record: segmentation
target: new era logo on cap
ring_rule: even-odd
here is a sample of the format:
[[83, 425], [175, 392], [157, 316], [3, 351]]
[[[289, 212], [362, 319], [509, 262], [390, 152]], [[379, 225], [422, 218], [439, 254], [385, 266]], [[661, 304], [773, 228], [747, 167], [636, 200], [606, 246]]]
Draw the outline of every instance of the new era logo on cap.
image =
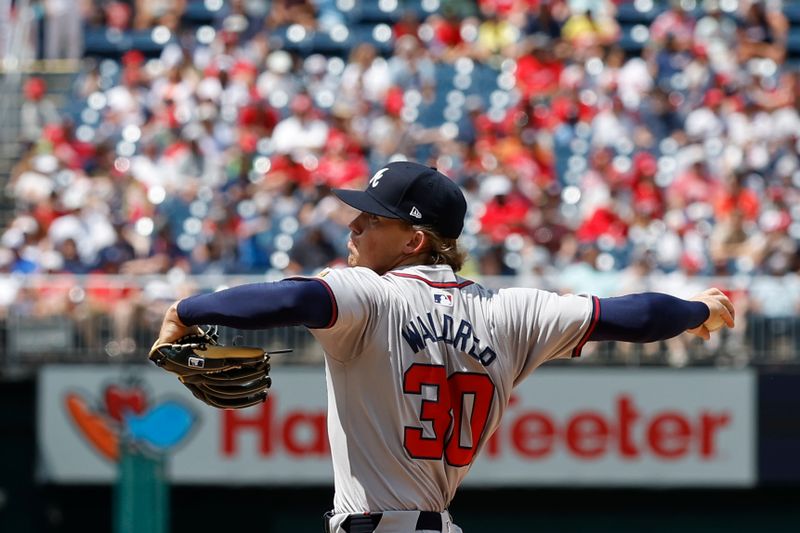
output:
[[334, 194], [347, 204], [363, 212], [389, 218], [401, 219], [413, 224], [419, 224], [432, 227], [441, 237], [456, 239], [462, 231], [466, 209], [466, 201], [459, 186], [449, 178], [431, 167], [412, 162], [391, 162], [374, 174], [363, 191], [339, 189], [332, 190]]

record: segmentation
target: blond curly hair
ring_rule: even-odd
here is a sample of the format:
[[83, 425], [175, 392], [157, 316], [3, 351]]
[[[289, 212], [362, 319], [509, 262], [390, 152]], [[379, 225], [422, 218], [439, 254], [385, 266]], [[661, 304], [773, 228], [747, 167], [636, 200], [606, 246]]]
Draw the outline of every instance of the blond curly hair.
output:
[[450, 265], [454, 272], [458, 272], [462, 267], [467, 258], [468, 253], [460, 248], [457, 239], [441, 237], [431, 226], [417, 225], [413, 225], [414, 230], [422, 231], [426, 236], [430, 246], [427, 252], [429, 259], [427, 263], [435, 265], [444, 264]]

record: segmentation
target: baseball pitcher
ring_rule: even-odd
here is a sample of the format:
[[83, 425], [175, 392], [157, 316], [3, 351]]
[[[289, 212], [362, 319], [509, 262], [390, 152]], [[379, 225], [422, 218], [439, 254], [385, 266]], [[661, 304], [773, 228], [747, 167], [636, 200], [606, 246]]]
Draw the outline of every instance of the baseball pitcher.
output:
[[198, 331], [197, 325], [210, 324], [245, 329], [305, 324], [324, 348], [328, 396], [328, 427], [335, 479], [334, 508], [325, 515], [324, 530], [334, 533], [356, 532], [403, 533], [416, 531], [459, 532], [447, 508], [473, 463], [499, 425], [514, 387], [549, 359], [578, 357], [586, 342], [608, 340], [651, 343], [688, 331], [707, 340], [715, 329], [734, 324], [734, 306], [720, 290], [710, 288], [689, 301], [654, 292], [604, 299], [588, 296], [564, 295], [528, 288], [489, 290], [456, 274], [465, 259], [457, 243], [468, 207], [459, 186], [435, 169], [411, 162], [394, 162], [377, 171], [363, 191], [335, 190], [335, 195], [361, 212], [350, 224], [348, 268], [329, 270], [311, 278], [291, 278], [271, 283], [250, 284], [180, 300], [168, 310], [150, 358], [181, 376], [180, 368], [192, 368], [182, 380], [200, 398], [218, 407], [242, 407], [265, 400], [269, 388], [267, 353], [227, 353]]

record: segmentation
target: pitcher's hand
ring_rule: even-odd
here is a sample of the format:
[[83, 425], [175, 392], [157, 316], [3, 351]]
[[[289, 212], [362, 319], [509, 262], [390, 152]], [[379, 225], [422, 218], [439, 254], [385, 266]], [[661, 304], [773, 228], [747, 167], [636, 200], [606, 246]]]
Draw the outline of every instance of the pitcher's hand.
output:
[[163, 320], [158, 337], [153, 346], [165, 343], [172, 343], [185, 336], [195, 334], [202, 334], [202, 330], [197, 326], [186, 326], [179, 318], [177, 310], [177, 302], [174, 302], [168, 309]]
[[730, 300], [723, 292], [716, 288], [711, 288], [702, 292], [690, 299], [692, 301], [698, 301], [703, 303], [708, 307], [710, 312], [707, 320], [697, 327], [687, 330], [688, 332], [709, 341], [711, 333], [725, 326], [730, 328], [734, 327], [735, 311], [733, 304]]

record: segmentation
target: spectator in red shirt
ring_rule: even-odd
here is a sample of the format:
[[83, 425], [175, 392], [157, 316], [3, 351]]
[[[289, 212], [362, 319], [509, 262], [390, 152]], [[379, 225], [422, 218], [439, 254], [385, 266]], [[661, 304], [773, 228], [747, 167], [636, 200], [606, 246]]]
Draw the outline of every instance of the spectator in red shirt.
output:
[[433, 35], [428, 45], [435, 56], [440, 58], [444, 61], [453, 61], [461, 57], [467, 56], [471, 55], [472, 51], [469, 46], [464, 40], [462, 36], [462, 21], [453, 9], [445, 9], [442, 15], [433, 14], [427, 18], [426, 23], [433, 29]]
[[419, 41], [419, 33], [420, 22], [416, 13], [412, 10], [409, 9], [404, 11], [400, 19], [394, 24], [392, 29], [394, 38], [397, 39], [406, 35], [410, 35]]
[[524, 52], [517, 61], [517, 67], [515, 74], [518, 87], [524, 98], [528, 98], [554, 94], [558, 90], [560, 78], [565, 66], [553, 53], [552, 42], [545, 37], [529, 38], [523, 48]]
[[481, 233], [487, 236], [493, 243], [502, 243], [510, 234], [528, 234], [530, 229], [527, 222], [530, 212], [531, 204], [519, 192], [515, 191], [510, 180], [504, 176], [498, 175], [486, 177], [481, 186], [481, 196], [488, 199], [486, 203], [484, 213], [480, 216]]
[[325, 150], [320, 160], [318, 168], [314, 174], [331, 188], [359, 188], [361, 183], [368, 177], [369, 171], [367, 162], [362, 153], [353, 153], [348, 151], [348, 141], [346, 135], [333, 129], [329, 135]]
[[617, 201], [613, 199], [606, 205], [599, 205], [579, 227], [576, 232], [579, 242], [584, 243], [595, 243], [602, 237], [611, 237], [615, 246], [621, 246], [625, 244], [627, 238], [628, 226], [627, 222], [621, 218], [618, 212], [619, 210], [616, 205]]
[[655, 157], [647, 152], [641, 152], [634, 156], [634, 166], [632, 180], [632, 196], [634, 209], [638, 214], [643, 215], [651, 219], [661, 219], [664, 214], [664, 203], [663, 190], [654, 182], [657, 171], [657, 162]]
[[728, 219], [733, 211], [739, 211], [744, 221], [756, 221], [761, 209], [760, 202], [757, 193], [747, 186], [748, 170], [744, 168], [741, 168], [732, 175], [725, 179], [721, 190], [715, 200], [714, 205], [715, 215], [718, 221]]
[[20, 109], [21, 139], [27, 143], [32, 144], [40, 139], [45, 126], [60, 122], [60, 118], [55, 105], [51, 99], [47, 97], [47, 85], [44, 79], [39, 77], [31, 77], [25, 83], [23, 87], [24, 100]]
[[680, 173], [669, 187], [667, 192], [670, 198], [670, 204], [686, 206], [696, 202], [711, 203], [715, 193], [719, 189], [719, 185], [716, 179], [711, 175], [707, 166], [702, 159], [697, 159], [691, 166]]

